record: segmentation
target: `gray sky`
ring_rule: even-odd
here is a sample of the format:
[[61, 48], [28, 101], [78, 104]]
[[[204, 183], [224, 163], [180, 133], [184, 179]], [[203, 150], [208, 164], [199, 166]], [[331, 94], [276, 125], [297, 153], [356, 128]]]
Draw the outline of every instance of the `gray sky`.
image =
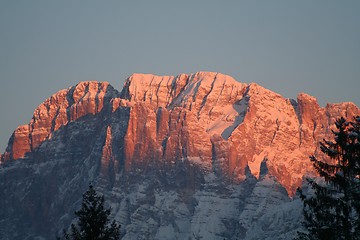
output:
[[116, 89], [121, 90], [124, 80], [134, 72], [162, 75], [175, 75], [181, 73], [193, 73], [199, 71], [213, 71], [227, 74], [242, 82], [255, 82], [286, 97], [295, 98], [300, 91], [317, 97], [322, 107], [328, 102], [353, 101], [360, 107], [360, 1], [305, 0], [301, 1], [198, 1], [104, 1], [0, 0], [0, 152], [4, 150], [10, 136], [17, 126], [29, 122], [35, 108], [51, 95], [59, 90], [70, 87], [80, 81], [87, 80], [109, 81]]

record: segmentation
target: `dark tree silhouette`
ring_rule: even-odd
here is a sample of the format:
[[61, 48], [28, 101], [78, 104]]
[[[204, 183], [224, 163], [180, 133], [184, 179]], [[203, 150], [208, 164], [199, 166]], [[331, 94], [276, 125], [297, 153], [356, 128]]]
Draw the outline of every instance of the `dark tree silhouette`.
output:
[[104, 209], [104, 196], [99, 196], [94, 189], [92, 185], [90, 185], [88, 190], [83, 196], [82, 206], [80, 210], [75, 212], [78, 219], [77, 223], [71, 225], [70, 233], [64, 230], [62, 239], [71, 240], [115, 240], [120, 239], [120, 226], [114, 221], [110, 224], [109, 216], [111, 212], [111, 209]]
[[313, 163], [315, 169], [323, 179], [323, 182], [312, 179], [306, 179], [314, 192], [306, 195], [299, 189], [300, 195], [303, 202], [304, 225], [307, 229], [307, 233], [299, 233], [297, 239], [324, 239], [329, 240], [334, 239], [344, 239], [349, 240], [356, 239], [360, 239], [360, 130], [360, 118], [358, 115], [352, 122], [348, 122], [342, 117], [335, 122], [337, 130], [333, 131], [334, 137], [334, 141], [323, 140], [320, 144], [321, 151], [328, 157], [327, 161], [318, 160], [315, 156], [310, 156], [310, 159]]

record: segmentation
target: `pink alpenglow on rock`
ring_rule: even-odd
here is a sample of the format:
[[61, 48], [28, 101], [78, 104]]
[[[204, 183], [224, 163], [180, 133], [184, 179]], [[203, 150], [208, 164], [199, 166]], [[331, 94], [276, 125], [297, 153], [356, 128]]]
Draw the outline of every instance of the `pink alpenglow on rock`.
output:
[[[312, 166], [308, 159], [311, 154], [320, 154], [318, 142], [331, 136], [331, 129], [336, 119], [343, 115], [349, 118], [360, 114], [359, 108], [352, 103], [329, 104], [323, 108], [319, 106], [315, 97], [300, 92], [296, 100], [286, 98], [254, 83], [248, 84], [239, 82], [227, 75], [213, 72], [199, 72], [194, 74], [181, 74], [177, 76], [157, 76], [149, 74], [134, 74], [127, 79], [120, 94], [107, 83], [94, 81], [82, 82], [71, 88], [59, 91], [36, 108], [33, 117], [28, 125], [19, 126], [14, 132], [6, 151], [2, 156], [2, 161], [19, 159], [36, 150], [64, 128], [73, 122], [86, 121], [89, 116], [93, 117], [99, 129], [105, 129], [101, 154], [101, 174], [106, 174], [109, 165], [116, 164], [120, 168], [119, 161], [124, 163], [124, 169], [129, 170], [134, 166], [145, 166], [149, 164], [174, 164], [178, 161], [187, 161], [209, 172], [213, 171], [232, 178], [236, 181], [242, 181], [245, 177], [247, 169], [258, 179], [261, 174], [261, 166], [266, 166], [269, 175], [274, 176], [287, 190], [290, 195], [294, 195], [296, 188], [300, 185], [305, 174], [313, 172]], [[67, 133], [67, 140], [71, 141], [71, 133]]]

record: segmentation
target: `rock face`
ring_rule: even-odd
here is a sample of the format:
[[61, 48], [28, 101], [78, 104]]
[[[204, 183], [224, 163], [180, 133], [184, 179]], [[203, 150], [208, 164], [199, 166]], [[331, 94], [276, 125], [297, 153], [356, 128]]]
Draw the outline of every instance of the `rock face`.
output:
[[[218, 239], [288, 239], [299, 227], [300, 203], [294, 194], [297, 187], [301, 186], [303, 176], [313, 172], [308, 156], [312, 154], [319, 156], [318, 142], [325, 138], [330, 138], [335, 119], [341, 116], [349, 118], [360, 114], [359, 108], [352, 103], [329, 104], [324, 108], [320, 107], [315, 98], [303, 93], [298, 95], [297, 100], [287, 99], [254, 83], [250, 84], [239, 83], [229, 76], [210, 72], [200, 72], [190, 75], [182, 74], [175, 77], [144, 74], [133, 74], [125, 83], [120, 93], [106, 82], [82, 82], [75, 86], [54, 94], [37, 108], [29, 124], [18, 127], [14, 132], [5, 153], [1, 156], [0, 175], [0, 206], [7, 206], [0, 209], [0, 239], [22, 239], [26, 237], [52, 237], [71, 222], [74, 210], [78, 208], [82, 193], [91, 181], [105, 195], [113, 209], [113, 217], [122, 224], [123, 239], [195, 239], [199, 238]], [[287, 216], [289, 211], [293, 212], [293, 217]]]
[[23, 158], [27, 152], [28, 153], [32, 151], [41, 145], [41, 143], [51, 138], [52, 133], [57, 131], [61, 127], [86, 115], [90, 114], [94, 115], [98, 113], [102, 110], [104, 103], [108, 102], [116, 95], [116, 91], [109, 84], [105, 82], [100, 83], [96, 82], [82, 82], [74, 87], [60, 91], [49, 98], [36, 109], [32, 118], [28, 125], [19, 126], [15, 131], [11, 139], [3, 160], [16, 159]]

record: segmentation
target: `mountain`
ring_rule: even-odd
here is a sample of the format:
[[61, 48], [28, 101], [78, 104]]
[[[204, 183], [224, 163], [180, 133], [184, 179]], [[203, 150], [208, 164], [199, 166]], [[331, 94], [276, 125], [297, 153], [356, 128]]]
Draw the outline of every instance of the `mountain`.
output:
[[298, 95], [297, 100], [287, 99], [254, 83], [248, 84], [238, 82], [231, 77], [220, 73], [199, 72], [191, 75], [159, 76], [147, 74], [134, 74], [127, 79], [121, 93], [105, 82], [83, 82], [54, 94], [37, 108], [29, 124], [18, 127], [11, 137], [5, 153], [1, 155], [0, 176], [0, 239], [46, 239], [53, 238], [74, 220], [73, 212], [79, 208], [82, 194], [91, 182], [104, 195], [112, 210], [112, 217], [122, 224], [121, 231], [125, 239], [290, 239], [300, 227], [301, 213], [301, 202], [295, 194], [296, 188], [302, 185], [304, 176], [315, 174], [307, 157], [312, 154], [322, 157], [318, 141], [331, 138], [336, 118], [343, 116], [349, 119], [360, 114], [360, 109], [352, 103], [327, 104], [324, 108], [319, 106], [315, 98], [304, 93]]

